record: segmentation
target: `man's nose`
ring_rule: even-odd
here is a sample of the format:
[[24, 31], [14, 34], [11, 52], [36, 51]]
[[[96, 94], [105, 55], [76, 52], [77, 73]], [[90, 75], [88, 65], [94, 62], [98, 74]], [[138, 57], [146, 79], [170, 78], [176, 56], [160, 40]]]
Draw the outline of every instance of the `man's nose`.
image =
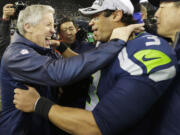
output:
[[72, 34], [72, 30], [68, 29], [67, 32], [68, 35]]
[[94, 20], [92, 18], [89, 23], [89, 26], [92, 26], [94, 24]]
[[53, 26], [51, 29], [51, 33], [54, 34], [56, 32]]
[[159, 17], [160, 10], [159, 8], [155, 13], [154, 17], [155, 15], [155, 18], [157, 18]]

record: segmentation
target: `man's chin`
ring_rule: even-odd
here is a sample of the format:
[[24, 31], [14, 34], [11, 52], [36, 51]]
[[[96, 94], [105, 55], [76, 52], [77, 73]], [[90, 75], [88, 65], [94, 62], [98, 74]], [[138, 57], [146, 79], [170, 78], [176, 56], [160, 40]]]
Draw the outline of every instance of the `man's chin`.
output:
[[157, 31], [157, 34], [160, 36], [167, 38], [165, 33], [161, 32], [162, 31]]

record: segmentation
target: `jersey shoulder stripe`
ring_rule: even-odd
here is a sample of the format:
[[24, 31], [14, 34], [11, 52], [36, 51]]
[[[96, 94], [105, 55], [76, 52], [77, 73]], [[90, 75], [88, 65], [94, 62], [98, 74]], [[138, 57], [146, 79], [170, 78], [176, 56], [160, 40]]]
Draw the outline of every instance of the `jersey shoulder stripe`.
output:
[[[167, 42], [163, 40], [156, 36], [148, 34], [144, 34], [146, 35], [142, 35], [136, 39], [133, 40], [129, 42], [128, 43], [127, 47], [122, 50], [119, 54], [118, 56], [119, 64], [120, 68], [124, 70], [130, 74], [130, 75], [137, 76], [143, 75], [148, 75], [150, 80], [156, 81], [160, 81], [169, 79], [173, 78], [176, 74], [176, 66], [177, 62], [174, 51], [173, 50]], [[160, 77], [158, 79], [157, 75], [158, 76]], [[153, 39], [154, 41], [151, 40]]]

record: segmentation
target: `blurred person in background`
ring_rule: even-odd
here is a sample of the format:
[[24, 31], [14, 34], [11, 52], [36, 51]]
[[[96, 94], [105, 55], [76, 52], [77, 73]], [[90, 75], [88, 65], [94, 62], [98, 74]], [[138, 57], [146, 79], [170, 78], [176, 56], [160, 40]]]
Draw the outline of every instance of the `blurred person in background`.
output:
[[79, 30], [78, 26], [77, 25], [73, 20], [65, 16], [64, 17], [60, 19], [57, 30], [57, 33], [59, 33], [62, 41], [64, 43], [74, 51], [78, 53], [80, 53], [84, 52], [93, 48], [94, 48], [96, 47], [92, 44], [87, 42], [82, 39], [79, 38], [77, 34], [78, 34]]
[[[13, 8], [13, 4], [6, 4], [3, 8], [3, 15], [1, 19], [0, 20], [0, 66], [1, 64], [1, 60], [4, 52], [7, 47], [10, 43], [10, 35], [11, 37], [10, 30], [10, 20], [11, 16], [13, 16], [15, 12], [15, 9]], [[0, 100], [1, 98], [1, 87], [0, 89]], [[1, 100], [0, 102], [0, 112], [1, 110]]]
[[140, 23], [144, 22], [145, 24], [145, 31], [154, 35], [157, 35], [157, 31], [156, 22], [155, 18], [150, 14], [153, 14], [149, 10], [151, 9], [146, 9], [150, 7], [148, 6], [149, 4], [152, 8], [152, 5], [148, 2], [144, 3], [140, 3], [139, 0], [135, 0], [135, 1], [132, 0], [133, 4], [135, 8], [135, 12], [133, 16], [136, 21], [137, 19], [138, 23]]
[[142, 18], [143, 20], [147, 19], [147, 9], [141, 2], [140, 4], [140, 9], [142, 14]]
[[[92, 44], [87, 42], [79, 38], [83, 38], [80, 34], [85, 34], [83, 33], [79, 33], [79, 35], [80, 37], [76, 37], [78, 36], [77, 33], [83, 31], [78, 31], [78, 27], [76, 23], [75, 25], [75, 22], [66, 16], [62, 16], [58, 22], [57, 32], [60, 36], [61, 38], [61, 42], [65, 43], [67, 46], [77, 53], [81, 54], [82, 53], [90, 50], [96, 47]], [[84, 108], [85, 106], [85, 101], [87, 97], [89, 88], [91, 83], [92, 83], [92, 77], [90, 76], [80, 81], [70, 85], [66, 85], [62, 87], [63, 93], [59, 101], [59, 104], [65, 106], [75, 107]], [[57, 48], [60, 52], [60, 48], [58, 46]], [[78, 38], [78, 40], [76, 39]]]
[[15, 9], [13, 8], [13, 4], [6, 4], [3, 8], [3, 15], [1, 19], [0, 20], [0, 62], [1, 60], [1, 59], [5, 50], [10, 43], [10, 26], [11, 16], [13, 16], [15, 12]]
[[[179, 135], [180, 133], [180, 81], [180, 73], [178, 69], [177, 75], [173, 82], [169, 88], [168, 91], [159, 102], [159, 104], [156, 109], [154, 115], [156, 119], [152, 120], [154, 121], [154, 129], [152, 133], [154, 135]], [[167, 39], [172, 47], [175, 49], [178, 61], [178, 65], [180, 69], [180, 67], [179, 62], [180, 64], [180, 17], [179, 19], [180, 13], [180, 0], [149, 0], [152, 4], [158, 7], [159, 7], [155, 14], [156, 19], [157, 19], [157, 34]]]

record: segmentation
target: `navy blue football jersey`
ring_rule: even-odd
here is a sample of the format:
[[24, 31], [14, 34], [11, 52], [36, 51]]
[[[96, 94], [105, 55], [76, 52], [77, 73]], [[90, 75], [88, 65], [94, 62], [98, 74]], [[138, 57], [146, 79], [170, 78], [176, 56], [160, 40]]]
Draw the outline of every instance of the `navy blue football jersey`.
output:
[[[169, 85], [176, 74], [177, 62], [174, 50], [171, 47], [166, 41], [156, 36], [146, 33], [142, 33], [134, 39], [127, 42], [127, 46], [121, 51], [116, 59], [107, 67], [101, 70], [99, 83], [98, 84], [97, 90], [91, 93], [90, 97], [87, 102], [89, 103], [89, 109], [87, 110], [92, 110], [95, 120], [103, 135], [128, 135], [140, 135], [139, 130], [143, 130], [139, 126], [141, 120], [141, 125], [146, 118], [146, 114], [150, 111], [153, 106], [166, 90]], [[141, 133], [144, 135], [147, 133]], [[97, 104], [97, 106], [94, 105]]]

